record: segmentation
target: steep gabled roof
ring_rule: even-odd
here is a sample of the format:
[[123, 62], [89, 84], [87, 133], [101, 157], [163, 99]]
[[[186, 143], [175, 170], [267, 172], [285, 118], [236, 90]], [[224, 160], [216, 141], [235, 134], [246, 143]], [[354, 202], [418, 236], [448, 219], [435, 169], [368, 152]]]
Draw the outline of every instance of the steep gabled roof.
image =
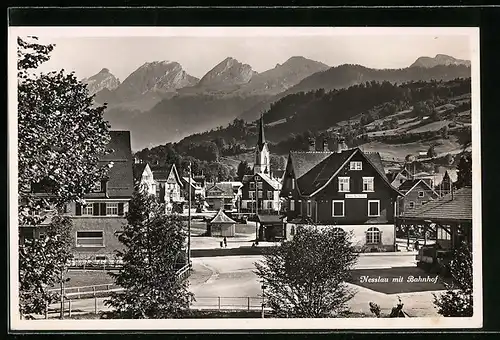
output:
[[210, 222], [210, 224], [236, 224], [236, 222], [230, 218], [224, 213], [222, 209], [220, 209], [216, 215]]
[[206, 189], [206, 194], [209, 198], [210, 196], [210, 192], [216, 190], [221, 191], [223, 196], [233, 197], [234, 192], [233, 189], [233, 185], [230, 183], [216, 183]]
[[370, 158], [358, 148], [343, 151], [339, 153], [334, 153], [329, 156], [300, 179], [298, 181], [298, 187], [301, 194], [307, 196], [313, 196], [326, 187], [348, 161], [356, 154], [362, 155], [365, 159], [379, 174], [382, 179], [387, 185], [392, 190], [401, 196], [401, 193], [391, 185], [385, 174], [383, 166], [378, 166], [372, 162], [373, 158], [376, 162], [379, 156]]
[[298, 179], [304, 175], [310, 170], [321, 162], [334, 152], [318, 152], [314, 151], [308, 152], [298, 152], [292, 151], [289, 156], [290, 158], [295, 176], [296, 179]]
[[437, 199], [428, 202], [424, 205], [418, 208], [403, 213], [400, 219], [417, 220], [444, 221], [463, 221], [467, 222], [472, 221], [472, 187], [464, 187]]
[[166, 181], [169, 177], [172, 171], [173, 171], [175, 177], [179, 185], [183, 185], [181, 178], [179, 175], [175, 166], [175, 164], [169, 164], [164, 167], [154, 168], [156, 169], [152, 170], [154, 180], [161, 181]]
[[134, 163], [133, 166], [133, 174], [134, 178], [136, 181], [140, 180], [143, 174], [146, 167], [147, 163]]
[[404, 193], [404, 195], [406, 195], [412, 191], [420, 184], [421, 184], [426, 187], [430, 190], [437, 196], [439, 196], [439, 194], [423, 179], [415, 179], [411, 180], [407, 180], [401, 184], [401, 185], [398, 189], [399, 191]]
[[131, 197], [134, 191], [133, 158], [131, 148], [130, 131], [118, 131], [112, 130], [110, 133], [111, 140], [106, 147], [111, 150], [111, 152], [99, 158], [99, 163], [103, 165], [113, 162], [113, 166], [108, 170], [107, 175], [108, 180], [107, 185], [107, 193], [109, 197]]
[[383, 165], [381, 157], [379, 152], [367, 152], [365, 153], [364, 153], [366, 157], [379, 172], [385, 174], [385, 169]]
[[329, 182], [334, 173], [338, 171], [342, 165], [356, 153], [359, 149], [349, 149], [351, 150], [346, 150], [339, 153], [332, 153], [325, 159], [318, 164], [297, 180], [297, 185], [301, 194], [304, 195], [310, 195]]

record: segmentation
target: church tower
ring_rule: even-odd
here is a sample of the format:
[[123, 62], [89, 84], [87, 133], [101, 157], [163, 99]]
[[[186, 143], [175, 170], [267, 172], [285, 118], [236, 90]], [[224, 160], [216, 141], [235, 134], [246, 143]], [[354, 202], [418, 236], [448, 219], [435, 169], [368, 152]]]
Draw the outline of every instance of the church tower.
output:
[[264, 127], [263, 116], [261, 115], [259, 126], [259, 135], [255, 153], [254, 174], [261, 173], [265, 174], [270, 175], [270, 156], [267, 141], [266, 143], [264, 132]]

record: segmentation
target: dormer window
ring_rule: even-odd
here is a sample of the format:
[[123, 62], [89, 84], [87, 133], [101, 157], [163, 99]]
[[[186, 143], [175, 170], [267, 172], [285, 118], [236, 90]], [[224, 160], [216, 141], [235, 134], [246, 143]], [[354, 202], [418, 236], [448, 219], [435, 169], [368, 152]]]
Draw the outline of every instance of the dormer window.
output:
[[354, 170], [357, 171], [362, 170], [362, 162], [360, 161], [351, 161], [350, 164], [350, 170]]

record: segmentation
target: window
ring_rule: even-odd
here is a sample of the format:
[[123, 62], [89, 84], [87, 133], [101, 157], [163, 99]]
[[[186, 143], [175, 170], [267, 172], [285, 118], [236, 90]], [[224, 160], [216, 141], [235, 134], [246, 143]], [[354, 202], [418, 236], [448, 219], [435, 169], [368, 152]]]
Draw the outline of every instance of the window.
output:
[[348, 192], [350, 191], [349, 186], [349, 177], [339, 177], [339, 192]]
[[338, 227], [334, 227], [332, 231], [334, 237], [343, 237], [346, 233], [342, 228]]
[[106, 215], [109, 216], [114, 216], [112, 215], [118, 216], [118, 203], [107, 203], [106, 206]]
[[263, 198], [263, 192], [264, 191], [260, 190], [258, 192], [258, 198], [261, 199]]
[[437, 238], [440, 240], [451, 240], [451, 236], [444, 228], [440, 227], [438, 227], [438, 231]]
[[263, 187], [263, 183], [262, 182], [258, 182], [257, 184], [257, 188], [261, 190]]
[[76, 236], [76, 246], [79, 247], [103, 247], [104, 245], [104, 240], [103, 231], [77, 231]]
[[418, 197], [424, 197], [424, 191], [419, 191], [418, 193]]
[[255, 190], [255, 182], [250, 182], [249, 185], [250, 190]]
[[292, 178], [292, 189], [295, 189], [295, 180], [296, 179]]
[[338, 200], [333, 200], [332, 203], [332, 216], [335, 217], [343, 217], [345, 212], [344, 205], [344, 201]]
[[350, 170], [362, 170], [362, 162], [360, 161], [351, 161], [350, 164]]
[[368, 200], [368, 216], [371, 217], [375, 217], [380, 216], [380, 201], [378, 200]]
[[85, 216], [92, 216], [93, 214], [93, 204], [87, 204], [82, 207], [82, 215]]
[[409, 203], [409, 208], [412, 209], [415, 207], [415, 202], [411, 201]]
[[363, 192], [373, 192], [374, 190], [374, 178], [372, 177], [363, 177]]
[[290, 211], [295, 211], [295, 200], [290, 200]]
[[249, 193], [249, 198], [253, 200], [254, 198], [254, 193], [255, 192], [251, 191]]
[[269, 209], [273, 209], [273, 202], [268, 202], [267, 205], [268, 210]]
[[379, 244], [381, 240], [381, 233], [379, 229], [375, 227], [371, 227], [367, 230], [366, 235], [366, 243], [369, 244]]
[[269, 200], [273, 200], [274, 198], [274, 192], [272, 191], [267, 191], [267, 197]]
[[312, 212], [311, 205], [311, 201], [307, 201], [307, 216], [311, 216], [311, 210]]

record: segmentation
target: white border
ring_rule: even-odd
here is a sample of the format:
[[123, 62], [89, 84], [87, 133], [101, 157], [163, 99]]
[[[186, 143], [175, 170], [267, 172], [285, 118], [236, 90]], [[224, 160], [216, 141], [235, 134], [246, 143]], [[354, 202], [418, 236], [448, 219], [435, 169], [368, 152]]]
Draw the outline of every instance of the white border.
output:
[[[88, 27], [9, 27], [8, 44], [8, 82], [9, 129], [8, 134], [9, 158], [10, 238], [10, 326], [12, 330], [57, 330], [61, 331], [88, 330], [139, 330], [143, 329], [158, 330], [239, 330], [266, 329], [272, 330], [287, 329], [331, 329], [386, 329], [478, 328], [482, 326], [483, 315], [482, 278], [481, 211], [480, 103], [479, 58], [479, 28], [472, 27], [450, 28], [428, 27], [424, 28], [416, 27], [368, 27], [346, 28], [342, 27], [328, 28], [306, 27], [302, 28], [250, 27]], [[177, 36], [215, 37], [242, 36], [308, 36], [331, 35], [335, 36], [360, 35], [392, 35], [419, 36], [432, 34], [441, 35], [462, 35], [469, 36], [471, 45], [472, 103], [472, 155], [474, 168], [473, 173], [473, 235], [474, 269], [473, 281], [474, 295], [474, 315], [470, 318], [398, 318], [392, 319], [364, 318], [362, 323], [357, 319], [214, 319], [194, 319], [140, 320], [20, 320], [18, 309], [18, 282], [17, 203], [17, 126], [16, 121], [17, 101], [16, 36], [35, 35], [42, 37], [62, 37]]]

